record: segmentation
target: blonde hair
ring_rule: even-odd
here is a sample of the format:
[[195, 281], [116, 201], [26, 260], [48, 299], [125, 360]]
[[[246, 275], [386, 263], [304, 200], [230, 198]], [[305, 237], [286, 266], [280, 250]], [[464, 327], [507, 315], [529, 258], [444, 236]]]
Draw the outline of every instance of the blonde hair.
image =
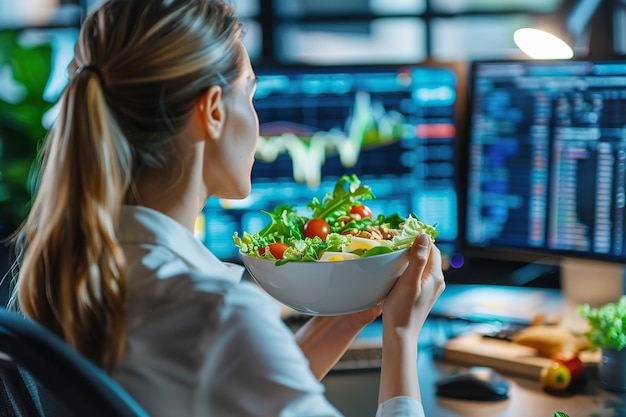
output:
[[121, 205], [128, 196], [134, 178], [143, 167], [172, 170], [178, 159], [174, 139], [190, 115], [196, 99], [211, 85], [220, 85], [226, 88], [240, 74], [242, 67], [241, 24], [233, 15], [232, 7], [221, 1], [199, 0], [109, 0], [86, 18], [75, 48], [75, 56], [69, 67], [70, 81], [60, 101], [60, 113], [44, 144], [41, 155], [37, 191], [27, 218], [14, 236], [17, 252], [17, 283], [12, 301], [26, 315], [46, 326], [98, 365], [110, 371], [124, 353], [126, 329], [125, 314], [125, 259], [114, 233]]

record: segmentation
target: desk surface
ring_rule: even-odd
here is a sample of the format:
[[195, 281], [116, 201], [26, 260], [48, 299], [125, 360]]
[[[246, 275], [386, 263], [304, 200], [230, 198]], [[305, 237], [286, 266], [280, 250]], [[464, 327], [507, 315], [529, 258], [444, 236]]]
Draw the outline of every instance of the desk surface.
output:
[[[453, 285], [448, 287], [433, 310], [433, 315], [440, 319], [429, 319], [421, 335], [417, 366], [424, 408], [427, 417], [553, 417], [555, 411], [562, 411], [572, 417], [626, 417], [626, 394], [614, 393], [600, 389], [595, 382], [589, 382], [581, 393], [568, 397], [553, 396], [543, 391], [538, 379], [520, 377], [500, 372], [510, 382], [509, 399], [497, 402], [479, 402], [440, 398], [435, 395], [435, 383], [444, 374], [462, 366], [435, 359], [432, 351], [441, 343], [439, 327], [443, 317], [473, 318], [503, 316], [524, 321], [531, 320], [534, 313], [558, 314], [562, 306], [558, 291], [527, 288], [464, 286]], [[326, 387], [329, 400], [347, 417], [374, 417], [377, 405], [379, 376], [378, 370], [332, 371], [323, 382]], [[428, 328], [428, 322], [439, 322], [433, 328]]]
[[[423, 404], [427, 417], [553, 417], [555, 411], [565, 412], [571, 417], [626, 417], [626, 394], [620, 394], [602, 390], [594, 383], [588, 383], [584, 392], [568, 397], [559, 397], [548, 394], [543, 391], [538, 380], [514, 377], [503, 374], [510, 384], [508, 400], [496, 402], [480, 402], [440, 398], [435, 395], [435, 383], [441, 375], [459, 367], [433, 359], [430, 349], [420, 349], [418, 357], [418, 370]], [[326, 387], [329, 400], [347, 417], [366, 417], [375, 415], [378, 391], [379, 375], [378, 371], [354, 371], [352, 372], [332, 372], [323, 382]]]
[[478, 321], [500, 320], [514, 322], [531, 322], [537, 314], [543, 314], [547, 320], [553, 321], [558, 319], [563, 310], [563, 301], [560, 290], [526, 287], [514, 287], [487, 285], [477, 285], [449, 284], [432, 309], [431, 316], [461, 318]]

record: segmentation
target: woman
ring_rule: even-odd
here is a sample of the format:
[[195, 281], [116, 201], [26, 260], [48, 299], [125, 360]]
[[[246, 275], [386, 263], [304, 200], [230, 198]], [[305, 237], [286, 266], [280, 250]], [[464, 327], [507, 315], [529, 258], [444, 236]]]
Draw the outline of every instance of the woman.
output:
[[240, 282], [242, 267], [222, 263], [192, 236], [194, 221], [209, 197], [245, 198], [249, 193], [259, 123], [252, 102], [256, 78], [241, 39], [241, 24], [223, 2], [203, 0], [109, 0], [87, 18], [82, 28], [70, 69], [70, 82], [62, 97], [59, 117], [44, 146], [37, 194], [31, 210], [16, 239], [21, 251], [16, 296], [19, 307], [26, 315], [46, 326], [115, 377], [153, 416], [339, 416], [324, 397], [321, 380], [360, 330], [383, 311], [384, 347], [378, 415], [391, 416], [423, 416], [416, 370], [416, 347], [419, 330], [444, 286], [440, 254], [424, 234], [411, 248], [409, 266], [381, 307], [342, 317], [314, 317], [294, 336], [281, 320], [277, 304], [250, 282]]

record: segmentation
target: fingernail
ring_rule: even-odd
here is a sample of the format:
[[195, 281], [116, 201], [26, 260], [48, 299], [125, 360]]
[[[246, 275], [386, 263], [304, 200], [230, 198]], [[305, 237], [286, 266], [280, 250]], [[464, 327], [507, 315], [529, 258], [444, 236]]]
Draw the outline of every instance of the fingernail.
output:
[[430, 237], [426, 234], [424, 233], [417, 237], [417, 242], [420, 246], [427, 247], [430, 245]]

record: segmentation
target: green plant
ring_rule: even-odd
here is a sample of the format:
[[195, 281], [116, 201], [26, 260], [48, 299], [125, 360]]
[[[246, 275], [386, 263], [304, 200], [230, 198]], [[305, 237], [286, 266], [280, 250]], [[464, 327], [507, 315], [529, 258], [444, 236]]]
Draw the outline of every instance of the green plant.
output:
[[554, 417], [569, 417], [568, 415], [562, 412], [558, 411], [556, 411], [554, 415]]
[[578, 310], [580, 314], [588, 320], [590, 330], [584, 334], [590, 342], [597, 347], [604, 348], [609, 348], [617, 350], [623, 350], [626, 346], [626, 296], [622, 296], [619, 301], [612, 303], [605, 304], [596, 308], [592, 308], [587, 304], [579, 306]]
[[44, 100], [44, 91], [48, 82], [52, 67], [52, 46], [47, 43], [32, 45], [22, 45], [19, 32], [12, 30], [0, 30], [0, 72], [11, 75], [13, 79], [11, 95], [0, 92], [0, 238], [4, 238], [2, 230], [9, 231], [20, 223], [27, 212], [31, 196], [29, 181], [31, 170], [38, 151], [38, 145], [47, 132], [42, 123], [43, 116], [52, 107], [52, 103]]

